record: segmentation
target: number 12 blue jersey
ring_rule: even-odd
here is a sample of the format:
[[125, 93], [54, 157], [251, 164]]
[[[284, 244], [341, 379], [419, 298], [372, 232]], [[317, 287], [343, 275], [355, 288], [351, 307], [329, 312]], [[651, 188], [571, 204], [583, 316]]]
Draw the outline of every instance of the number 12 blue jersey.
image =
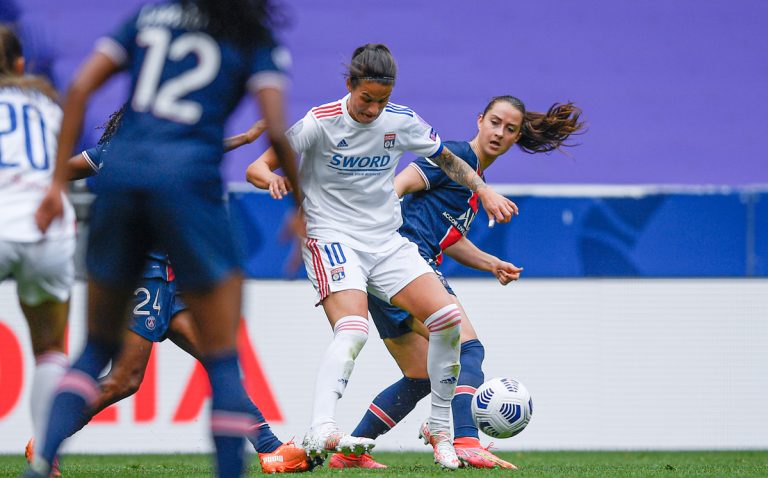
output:
[[[128, 71], [131, 78], [131, 92], [124, 118], [111, 148], [114, 154], [107, 169], [118, 167], [121, 174], [130, 174], [138, 168], [143, 174], [156, 174], [160, 171], [181, 173], [186, 166], [194, 166], [198, 170], [205, 165], [208, 171], [217, 167], [223, 153], [222, 141], [225, 122], [247, 89], [252, 91], [271, 86], [282, 88], [285, 76], [284, 69], [290, 61], [287, 51], [271, 43], [246, 51], [228, 42], [215, 38], [205, 31], [207, 20], [192, 2], [181, 4], [178, 0], [144, 6], [112, 35], [99, 40], [96, 48]], [[123, 153], [130, 153], [131, 164], [121, 166]]]

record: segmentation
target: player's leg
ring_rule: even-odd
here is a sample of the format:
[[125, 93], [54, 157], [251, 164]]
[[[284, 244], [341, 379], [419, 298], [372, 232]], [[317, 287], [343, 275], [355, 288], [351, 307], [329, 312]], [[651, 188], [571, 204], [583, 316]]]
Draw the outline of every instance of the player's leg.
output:
[[430, 393], [430, 385], [426, 363], [428, 344], [424, 337], [412, 331], [410, 324], [414, 321], [408, 313], [374, 296], [369, 293], [368, 308], [374, 323], [389, 352], [395, 360], [403, 373], [403, 377], [379, 393], [374, 399], [358, 425], [352, 434], [375, 439], [388, 431], [411, 411], [419, 401]]
[[429, 373], [431, 389], [431, 409], [429, 424], [436, 461], [445, 467], [453, 469], [459, 466], [452, 444], [450, 429], [450, 404], [454, 394], [459, 373], [460, 333], [461, 311], [452, 300], [431, 267], [421, 258], [415, 245], [403, 238], [398, 248], [388, 252], [385, 259], [378, 263], [372, 274], [372, 285], [376, 293], [388, 298], [390, 303], [409, 312], [412, 316], [424, 324], [429, 332], [429, 343], [427, 357], [427, 369]]
[[309, 278], [318, 293], [318, 302], [322, 304], [334, 335], [321, 360], [316, 381], [311, 426], [302, 443], [311, 456], [334, 450], [361, 453], [373, 447], [374, 443], [371, 439], [353, 437], [342, 432], [335, 421], [336, 406], [344, 392], [353, 369], [356, 357], [367, 341], [368, 331], [366, 283], [367, 277], [365, 259], [359, 252], [339, 243], [321, 243], [314, 239], [307, 239], [302, 251]]
[[458, 457], [464, 465], [476, 468], [495, 468], [516, 469], [516, 466], [496, 456], [487, 449], [481, 445], [477, 428], [472, 417], [471, 406], [472, 399], [476, 389], [485, 381], [482, 366], [485, 355], [484, 348], [466, 312], [455, 295], [450, 295], [462, 312], [461, 335], [461, 353], [460, 357], [461, 369], [455, 395], [452, 401], [452, 408], [454, 428], [454, 446]]
[[51, 410], [41, 453], [42, 459], [33, 461], [32, 468], [38, 473], [46, 476], [61, 443], [76, 430], [82, 419], [83, 410], [90, 406], [99, 395], [97, 377], [111, 360], [117, 357], [123, 338], [127, 308], [133, 289], [140, 275], [142, 259], [147, 248], [147, 236], [141, 225], [142, 211], [133, 204], [129, 195], [122, 192], [113, 194], [106, 190], [99, 195], [92, 206], [87, 261], [90, 278], [88, 285], [88, 333], [84, 349], [60, 382]]
[[[247, 437], [258, 454], [263, 472], [268, 473], [287, 471], [295, 472], [309, 470], [309, 464], [306, 453], [291, 442], [285, 443], [281, 442], [274, 434], [258, 408], [251, 400], [250, 412], [256, 419], [256, 430]], [[184, 351], [199, 360], [201, 359], [200, 344], [201, 338], [194, 321], [191, 313], [181, 299], [176, 295], [172, 308], [170, 324], [166, 336]]]
[[[28, 323], [36, 364], [30, 400], [30, 407], [34, 430], [34, 436], [37, 441], [34, 453], [32, 439], [27, 448], [27, 458], [31, 461], [35, 452], [40, 456], [40, 447], [44, 440], [48, 417], [55, 390], [67, 370], [68, 360], [64, 352], [65, 335], [69, 305], [70, 292], [74, 281], [74, 261], [75, 238], [71, 237], [55, 240], [44, 240], [34, 244], [4, 242], [0, 244], [0, 275], [4, 276], [10, 265], [17, 282], [17, 289], [20, 306]], [[58, 477], [55, 463], [51, 461], [54, 466], [53, 474]]]
[[[357, 426], [352, 432], [353, 436], [375, 439], [387, 432], [412, 411], [420, 400], [429, 395], [431, 389], [426, 366], [427, 342], [423, 337], [411, 331], [405, 326], [406, 330], [402, 332], [394, 331], [399, 335], [384, 338], [388, 332], [379, 327], [379, 331], [391, 355], [395, 358], [403, 373], [403, 377], [383, 390], [375, 397]], [[328, 468], [358, 468], [381, 469], [388, 467], [374, 460], [369, 454], [346, 454], [336, 453], [328, 461]], [[369, 302], [378, 301], [389, 307], [393, 307], [369, 295]], [[369, 308], [378, 328], [379, 323], [375, 318], [374, 308]]]

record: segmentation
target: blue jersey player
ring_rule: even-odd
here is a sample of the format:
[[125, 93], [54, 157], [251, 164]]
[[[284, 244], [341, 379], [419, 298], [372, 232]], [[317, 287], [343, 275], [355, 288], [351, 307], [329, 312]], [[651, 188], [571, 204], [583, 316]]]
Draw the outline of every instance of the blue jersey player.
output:
[[145, 254], [154, 248], [167, 251], [200, 335], [201, 360], [209, 376], [212, 393], [211, 430], [215, 446], [217, 475], [224, 477], [239, 477], [244, 467], [243, 438], [251, 433], [261, 417], [254, 415], [241, 382], [236, 346], [236, 329], [240, 318], [242, 278], [223, 201], [219, 164], [222, 158], [223, 125], [247, 89], [257, 97], [278, 159], [292, 180], [296, 180], [296, 161], [284, 133], [283, 93], [287, 52], [275, 44], [269, 25], [272, 8], [265, 0], [172, 0], [143, 6], [110, 36], [100, 41], [71, 84], [65, 101], [54, 182], [37, 212], [37, 223], [42, 231], [60, 214], [61, 193], [65, 188], [68, 174], [66, 165], [81, 127], [86, 101], [108, 79], [124, 69], [130, 76], [129, 104], [120, 127], [110, 143], [110, 160], [100, 171], [101, 192], [92, 206], [87, 261], [89, 276], [88, 313], [88, 335], [85, 349], [61, 382], [53, 403], [44, 442], [29, 471], [29, 476], [47, 476], [60, 444], [77, 426], [81, 412], [99, 396], [96, 377], [121, 348], [123, 317], [113, 312], [125, 308], [139, 279]]
[[[470, 408], [472, 393], [483, 381], [482, 365], [484, 350], [463, 308], [438, 268], [445, 253], [466, 266], [490, 272], [504, 285], [519, 278], [522, 269], [480, 250], [466, 237], [479, 206], [476, 193], [450, 179], [441, 168], [427, 158], [418, 158], [395, 178], [395, 190], [403, 199], [402, 207], [403, 223], [399, 232], [418, 246], [419, 253], [426, 259], [462, 311], [461, 336], [461, 369], [455, 396], [451, 404], [454, 423], [454, 448], [463, 465], [481, 468], [515, 468], [512, 464], [499, 458], [480, 445], [477, 430], [472, 421]], [[528, 153], [547, 152], [563, 146], [570, 135], [582, 131], [583, 125], [579, 120], [580, 110], [571, 103], [554, 105], [547, 113], [527, 112], [522, 102], [513, 96], [500, 96], [491, 100], [477, 121], [478, 133], [471, 141], [445, 142], [445, 146], [466, 162], [481, 176], [496, 159], [516, 144]], [[373, 401], [361, 422], [353, 432], [353, 436], [375, 438], [389, 430], [407, 415], [430, 391], [427, 369], [427, 343], [423, 326], [406, 312], [369, 294], [368, 300], [369, 310], [384, 342], [404, 374], [403, 378], [380, 393]], [[278, 165], [263, 162], [251, 166], [252, 182], [278, 199], [292, 189], [290, 181], [272, 172]], [[357, 455], [334, 454], [327, 465], [332, 468], [386, 468], [367, 454]], [[428, 434], [428, 427], [422, 427], [422, 434]]]
[[[99, 380], [99, 396], [83, 416], [77, 431], [88, 423], [92, 417], [105, 408], [135, 393], [141, 385], [154, 342], [160, 342], [168, 338], [196, 359], [200, 359], [200, 337], [196, 331], [190, 314], [177, 291], [173, 272], [166, 253], [151, 251], [147, 256], [141, 283], [134, 291], [134, 301], [130, 309], [129, 329], [134, 333], [126, 335], [119, 358], [113, 363], [108, 374]], [[305, 452], [291, 443], [283, 443], [276, 439], [265, 421], [259, 425], [259, 432], [248, 437], [257, 452], [263, 472], [288, 471], [296, 472], [309, 470], [309, 463]], [[72, 157], [69, 161], [71, 179], [82, 179], [93, 175], [101, 169], [105, 156], [109, 155], [109, 141], [119, 125], [124, 108], [110, 116], [98, 145]], [[262, 134], [266, 126], [261, 119], [245, 132], [225, 139], [224, 144], [226, 151], [251, 143]], [[27, 448], [28, 460], [33, 448], [31, 444]]]

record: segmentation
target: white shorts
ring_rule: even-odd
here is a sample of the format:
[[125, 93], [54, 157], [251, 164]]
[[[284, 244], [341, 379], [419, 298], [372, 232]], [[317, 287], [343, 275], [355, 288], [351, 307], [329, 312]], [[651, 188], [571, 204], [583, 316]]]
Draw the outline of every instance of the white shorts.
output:
[[0, 281], [12, 277], [16, 280], [19, 299], [25, 305], [34, 307], [50, 300], [64, 302], [69, 299], [75, 275], [74, 257], [76, 240], [73, 236], [59, 239], [44, 240], [33, 243], [0, 240]]
[[363, 252], [338, 242], [325, 242], [310, 238], [304, 241], [302, 253], [308, 276], [318, 294], [318, 304], [332, 292], [353, 289], [371, 293], [387, 302], [408, 284], [421, 275], [435, 272], [419, 254], [416, 244], [397, 234], [397, 240], [387, 243], [386, 248], [375, 252]]

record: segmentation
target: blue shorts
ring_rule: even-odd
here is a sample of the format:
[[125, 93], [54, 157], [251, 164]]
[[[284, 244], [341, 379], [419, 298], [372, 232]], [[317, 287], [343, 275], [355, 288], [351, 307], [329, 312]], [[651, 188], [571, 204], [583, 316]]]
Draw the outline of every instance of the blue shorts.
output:
[[166, 337], [171, 321], [175, 315], [187, 308], [176, 292], [175, 281], [169, 282], [161, 278], [145, 278], [134, 292], [135, 299], [132, 305], [131, 318], [129, 329], [144, 338], [152, 342], [162, 342]]
[[125, 184], [108, 175], [109, 164], [100, 175], [102, 187], [92, 206], [87, 254], [88, 272], [95, 281], [114, 287], [134, 287], [140, 275], [145, 255], [152, 248], [167, 251], [181, 289], [188, 291], [207, 291], [240, 267], [240, 261], [232, 236], [229, 221], [222, 198], [222, 189], [217, 177], [210, 181], [186, 181], [182, 171], [176, 181], [170, 180], [139, 186]]
[[[368, 308], [381, 339], [396, 338], [412, 331], [405, 321], [411, 316], [408, 312], [403, 310], [380, 299], [369, 293], [368, 296]], [[437, 269], [437, 265], [432, 261], [428, 261], [448, 293], [455, 296], [454, 292], [441, 272]]]

